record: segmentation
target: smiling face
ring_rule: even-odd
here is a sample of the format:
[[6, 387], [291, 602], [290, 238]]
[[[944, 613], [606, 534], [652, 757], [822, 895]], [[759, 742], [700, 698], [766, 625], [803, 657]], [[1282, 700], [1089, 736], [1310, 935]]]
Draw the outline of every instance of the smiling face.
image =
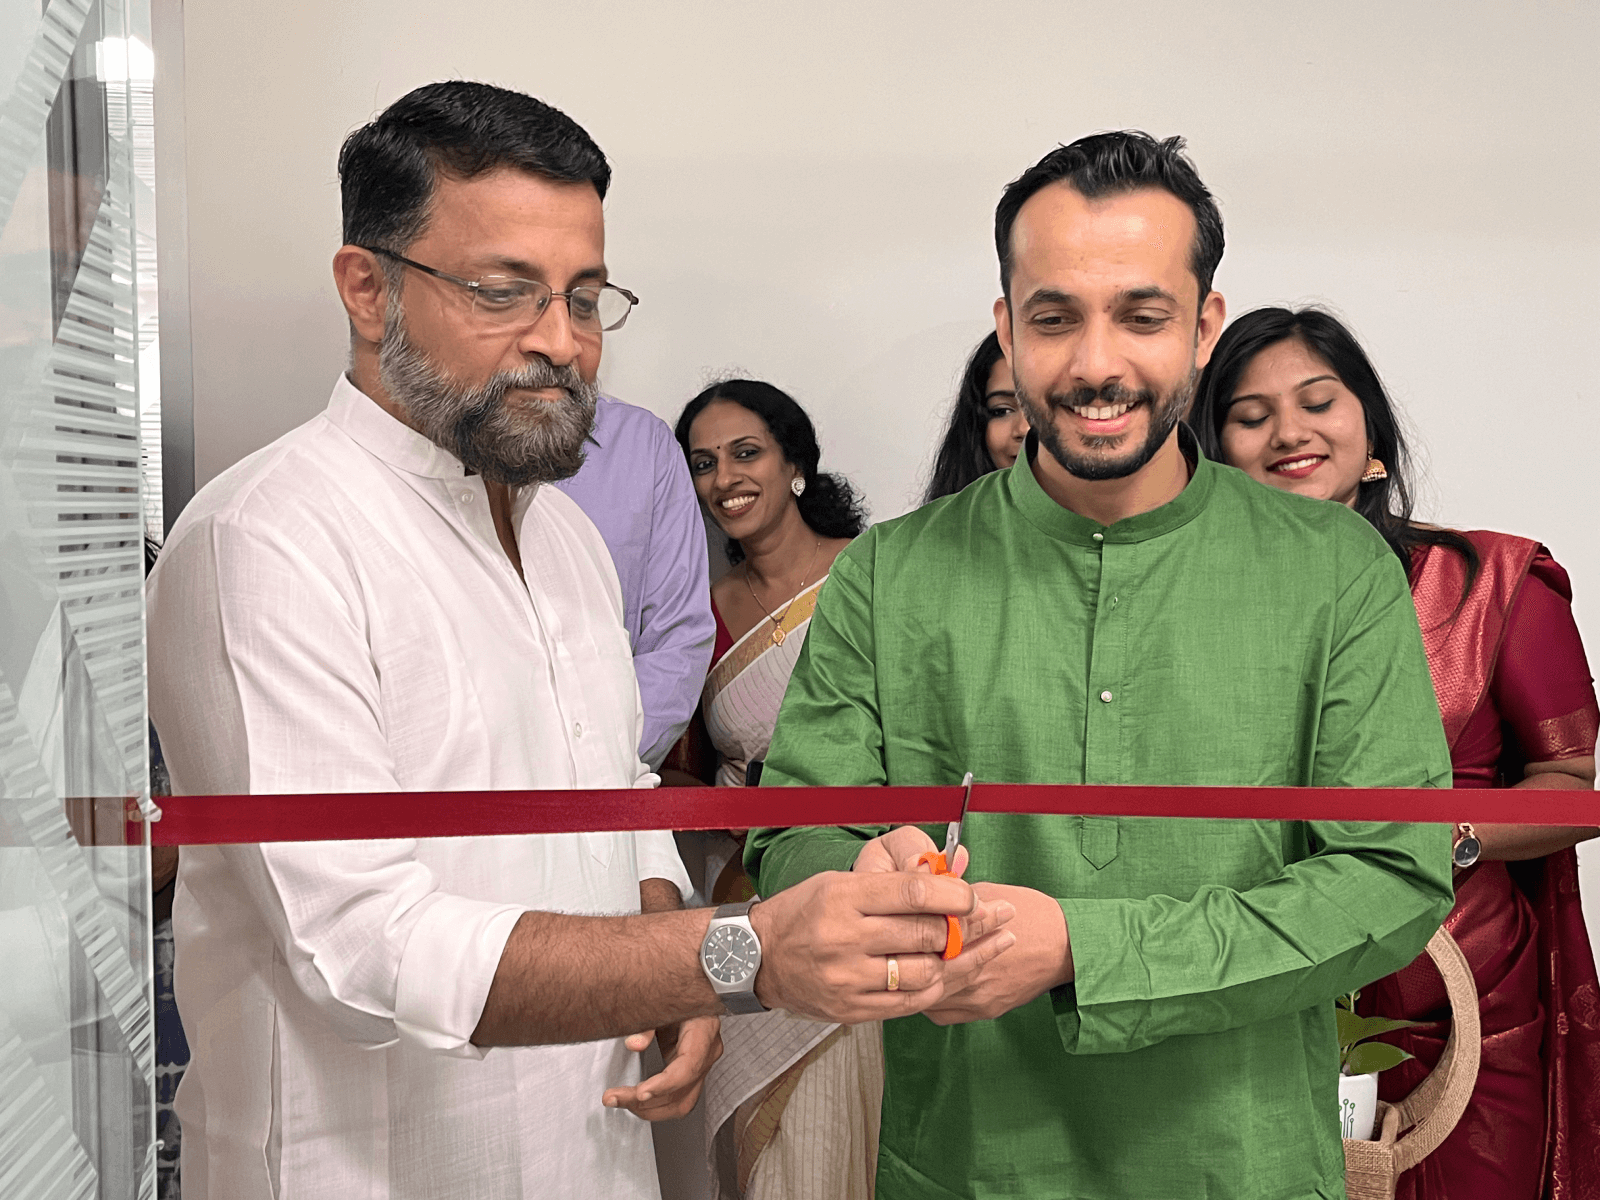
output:
[[1015, 461], [1025, 441], [1029, 427], [1026, 415], [1022, 413], [1016, 398], [1010, 365], [1003, 357], [991, 369], [985, 392], [985, 403], [988, 419], [985, 429], [986, 449], [992, 464], [998, 469], [1008, 469]]
[[1170, 438], [1220, 330], [1224, 308], [1220, 295], [1212, 291], [1202, 305], [1189, 259], [1197, 225], [1186, 203], [1166, 191], [1147, 188], [1089, 200], [1065, 181], [1044, 187], [1022, 206], [1013, 230], [1010, 299], [996, 302], [997, 330], [1013, 371], [1018, 400], [1059, 469], [1084, 480], [1120, 479], [1138, 472]]
[[1259, 480], [1288, 491], [1350, 505], [1354, 503], [1369, 456], [1365, 417], [1361, 403], [1326, 362], [1312, 352], [1300, 338], [1294, 337], [1265, 348], [1247, 365], [1234, 391], [1221, 433], [1224, 459]]
[[694, 419], [689, 430], [688, 464], [697, 495], [726, 536], [742, 541], [763, 530], [779, 526], [797, 500], [790, 487], [801, 471], [789, 462], [765, 421], [756, 413], [733, 401], [712, 400]]

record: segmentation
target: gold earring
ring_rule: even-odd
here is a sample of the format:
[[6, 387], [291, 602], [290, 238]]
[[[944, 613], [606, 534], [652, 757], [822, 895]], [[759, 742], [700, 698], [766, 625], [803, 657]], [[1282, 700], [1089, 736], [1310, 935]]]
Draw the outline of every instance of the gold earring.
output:
[[1389, 476], [1385, 465], [1375, 457], [1370, 457], [1367, 467], [1361, 478], [1361, 482], [1372, 482], [1385, 479]]

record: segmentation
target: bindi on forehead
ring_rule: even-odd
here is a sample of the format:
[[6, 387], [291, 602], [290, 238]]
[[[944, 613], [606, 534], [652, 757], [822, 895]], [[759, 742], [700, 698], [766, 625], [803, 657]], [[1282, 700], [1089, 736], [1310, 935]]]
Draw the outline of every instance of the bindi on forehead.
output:
[[755, 414], [732, 402], [719, 400], [713, 402], [692, 422], [690, 430], [691, 443], [700, 442], [691, 446], [691, 453], [720, 453], [746, 443], [763, 446], [768, 432], [764, 422]]

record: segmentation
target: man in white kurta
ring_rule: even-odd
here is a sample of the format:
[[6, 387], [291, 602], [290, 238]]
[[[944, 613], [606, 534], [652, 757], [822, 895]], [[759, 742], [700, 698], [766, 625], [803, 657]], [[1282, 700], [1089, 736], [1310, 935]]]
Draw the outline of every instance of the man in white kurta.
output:
[[[482, 479], [340, 379], [325, 413], [229, 470], [198, 495], [172, 531], [150, 585], [151, 706], [178, 793], [225, 794], [649, 786], [654, 780], [637, 756], [642, 719], [615, 571], [598, 532], [570, 499], [549, 485], [521, 489], [513, 509], [526, 586], [497, 542]], [[256, 1197], [533, 1196], [653, 1197], [657, 1191], [649, 1125], [599, 1102], [604, 1088], [637, 1082], [639, 1058], [618, 1040], [482, 1052], [469, 1043], [510, 929], [524, 909], [592, 914], [638, 912], [641, 879], [688, 883], [667, 832], [185, 848], [174, 909], [178, 1002], [196, 1056], [179, 1093], [187, 1200], [252, 1200]]]
[[[643, 719], [618, 580], [600, 533], [552, 482], [576, 472], [593, 420], [603, 333], [621, 328], [637, 298], [607, 281], [602, 207], [610, 172], [600, 148], [571, 119], [525, 94], [455, 80], [414, 90], [348, 139], [339, 160], [346, 237], [332, 264], [351, 330], [351, 363], [323, 413], [208, 483], [178, 520], [149, 583], [150, 705], [178, 793], [245, 794], [410, 791], [628, 787], [656, 781], [637, 756]], [[648, 1124], [688, 1113], [719, 1050], [718, 1015], [769, 1007], [847, 1023], [923, 1010], [1010, 946], [1002, 907], [980, 904], [966, 883], [885, 870], [821, 877], [723, 921], [740, 923], [741, 953], [706, 951], [713, 911], [678, 909], [689, 884], [666, 832], [197, 847], [183, 852], [174, 907], [176, 994], [194, 1057], [178, 1095], [187, 1200], [652, 1199], [658, 1193]], [[637, 1056], [653, 1030], [668, 1034], [663, 1071], [640, 1082]], [[948, 964], [940, 958], [950, 915], [965, 915], [969, 948]]]

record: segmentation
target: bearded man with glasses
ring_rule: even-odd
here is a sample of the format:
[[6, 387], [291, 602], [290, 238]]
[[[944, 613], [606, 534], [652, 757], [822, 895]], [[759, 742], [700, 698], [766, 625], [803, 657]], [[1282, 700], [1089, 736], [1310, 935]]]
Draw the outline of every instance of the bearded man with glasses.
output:
[[[518, 92], [458, 81], [418, 88], [348, 138], [340, 158], [345, 238], [333, 268], [352, 331], [352, 359], [323, 413], [208, 483], [177, 521], [149, 584], [149, 701], [178, 795], [647, 787], [656, 780], [639, 755], [643, 718], [616, 571], [599, 532], [574, 501], [548, 484], [578, 471], [595, 414], [602, 334], [621, 328], [637, 298], [608, 281], [601, 205], [611, 172], [595, 142], [563, 113]], [[1009, 946], [1007, 905], [978, 905], [966, 883], [889, 874], [832, 877], [779, 902], [682, 912], [689, 882], [666, 831], [186, 848], [174, 910], [177, 997], [195, 1055], [177, 1097], [187, 1198], [652, 1198], [658, 1193], [648, 1121], [687, 1113], [719, 1051], [718, 1014], [777, 1006], [829, 1021], [859, 1021], [922, 1010]], [[944, 964], [945, 916], [965, 914], [972, 950]], [[660, 1032], [666, 1067], [641, 1083], [638, 1052]], [[900, 991], [884, 990], [883, 956], [898, 955]]]

